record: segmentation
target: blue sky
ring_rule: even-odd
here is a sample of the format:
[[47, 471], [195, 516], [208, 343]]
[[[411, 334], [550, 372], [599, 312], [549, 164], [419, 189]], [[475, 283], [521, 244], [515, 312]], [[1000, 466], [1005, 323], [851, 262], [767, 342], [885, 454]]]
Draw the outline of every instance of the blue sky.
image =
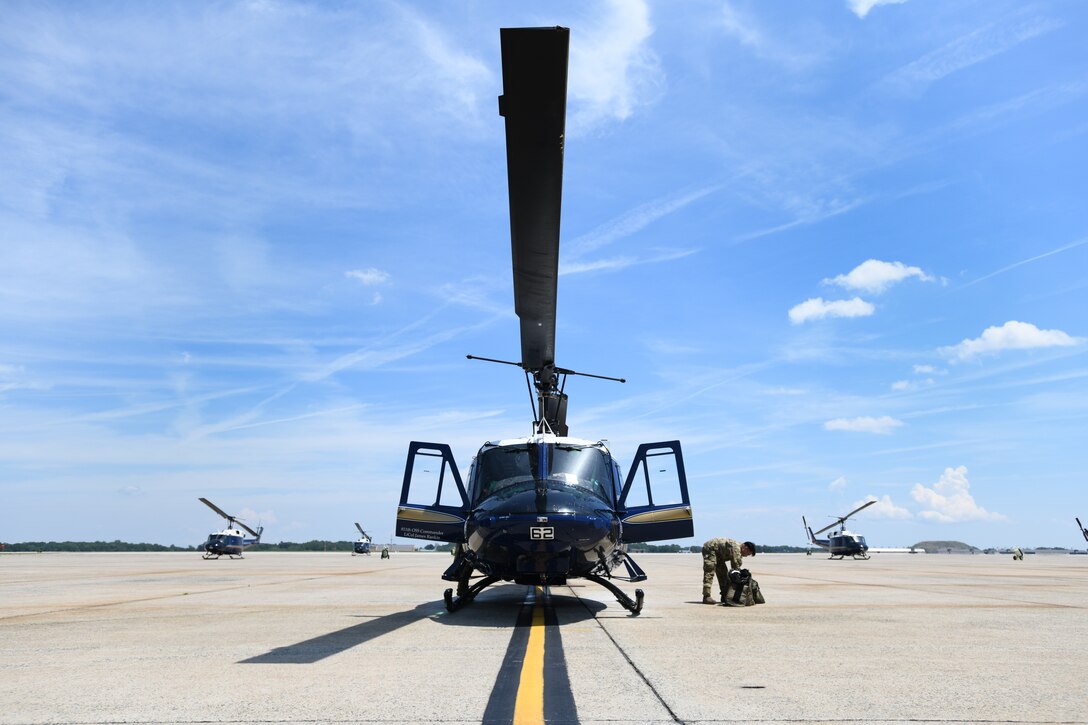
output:
[[518, 370], [465, 360], [466, 354], [516, 360], [519, 348], [512, 298], [498, 27], [559, 25], [572, 28], [556, 363], [576, 370], [628, 378], [626, 385], [580, 378], [569, 380], [571, 434], [608, 441], [622, 461], [642, 442], [680, 439], [684, 445], [698, 540], [721, 534], [773, 544], [803, 544], [801, 516], [821, 526], [872, 496], [880, 500], [851, 523], [877, 547], [953, 538], [980, 546], [1083, 546], [1072, 517], [1088, 518], [1088, 214], [1088, 57], [1084, 3], [1049, 1], [630, 2], [590, 3], [7, 2], [0, 28], [0, 514], [0, 540], [99, 539], [195, 544], [221, 522], [196, 497], [266, 525], [268, 540], [351, 539], [357, 520], [381, 542], [390, 537], [408, 441], [449, 442], [464, 469], [482, 441], [528, 434], [531, 419], [525, 382]]

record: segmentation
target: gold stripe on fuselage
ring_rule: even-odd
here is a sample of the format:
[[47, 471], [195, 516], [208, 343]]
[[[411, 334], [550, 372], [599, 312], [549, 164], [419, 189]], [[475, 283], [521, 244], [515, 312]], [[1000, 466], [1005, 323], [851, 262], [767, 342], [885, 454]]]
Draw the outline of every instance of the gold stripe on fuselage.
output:
[[402, 520], [437, 523], [459, 523], [465, 520], [461, 517], [447, 513], [423, 509], [419, 509], [406, 507], [398, 507], [397, 518]]
[[637, 524], [654, 523], [689, 520], [692, 519], [692, 513], [690, 507], [685, 507], [687, 506], [643, 512], [623, 519], [623, 524]]

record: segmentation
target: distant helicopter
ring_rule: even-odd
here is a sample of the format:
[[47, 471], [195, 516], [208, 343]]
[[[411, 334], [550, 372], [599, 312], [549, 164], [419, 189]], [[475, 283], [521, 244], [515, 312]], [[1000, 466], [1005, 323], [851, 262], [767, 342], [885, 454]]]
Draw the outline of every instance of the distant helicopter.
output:
[[360, 538], [353, 543], [353, 548], [352, 555], [370, 555], [372, 538], [363, 530], [357, 521], [355, 525], [360, 534]]
[[[569, 29], [557, 27], [500, 29], [503, 85], [498, 107], [506, 128], [515, 311], [520, 320], [521, 362], [467, 357], [517, 366], [524, 370], [534, 417], [531, 436], [483, 443], [471, 465], [465, 487], [448, 444], [410, 442], [396, 522], [396, 536], [454, 542], [454, 560], [441, 577], [458, 585], [443, 592], [447, 610], [454, 612], [498, 580], [530, 585], [562, 585], [572, 578], [585, 578], [607, 588], [629, 612], [640, 613], [645, 593], [638, 588], [633, 599], [611, 581], [642, 582], [647, 576], [626, 552], [628, 543], [692, 537], [693, 521], [679, 440], [639, 445], [626, 480], [604, 442], [568, 437], [566, 378], [575, 375], [625, 382], [617, 378], [575, 372], [555, 365], [555, 327]], [[625, 576], [612, 574], [621, 565]]]
[[[803, 516], [803, 523], [811, 543], [829, 551], [829, 558], [843, 559], [846, 555], [856, 559], [866, 560], [870, 558], [867, 553], [869, 549], [864, 536], [845, 530], [845, 521], [850, 517], [875, 503], [876, 499], [867, 502], [844, 516], [838, 518], [836, 522], [814, 533]], [[831, 534], [828, 539], [816, 539], [814, 534], [819, 534], [838, 526], [840, 530]]]
[[[257, 532], [250, 528], [235, 517], [227, 514], [206, 498], [202, 497], [198, 499], [228, 521], [227, 526], [223, 531], [211, 533], [203, 546], [204, 551], [203, 559], [211, 559], [226, 555], [230, 558], [243, 558], [243, 551], [248, 547], [259, 543], [263, 527], [258, 527]], [[242, 533], [242, 529], [252, 535], [254, 539], [246, 539]]]

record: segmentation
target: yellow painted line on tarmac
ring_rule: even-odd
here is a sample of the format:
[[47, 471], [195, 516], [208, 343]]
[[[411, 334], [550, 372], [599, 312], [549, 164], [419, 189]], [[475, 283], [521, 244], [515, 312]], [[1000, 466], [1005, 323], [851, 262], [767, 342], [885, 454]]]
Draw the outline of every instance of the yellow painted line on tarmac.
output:
[[529, 636], [520, 676], [513, 718], [513, 725], [544, 725], [544, 659], [545, 627], [543, 593], [543, 587], [537, 587]]

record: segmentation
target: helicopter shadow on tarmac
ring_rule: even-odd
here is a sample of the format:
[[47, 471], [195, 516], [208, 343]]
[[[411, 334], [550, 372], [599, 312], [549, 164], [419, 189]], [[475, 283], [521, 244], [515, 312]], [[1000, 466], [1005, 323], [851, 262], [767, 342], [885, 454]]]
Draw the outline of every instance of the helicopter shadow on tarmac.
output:
[[[443, 625], [465, 627], [493, 627], [506, 625], [512, 630], [516, 627], [519, 612], [526, 599], [527, 586], [509, 584], [481, 593], [470, 607], [465, 608], [452, 615], [448, 613], [442, 600], [436, 600], [420, 604], [411, 609], [371, 618], [367, 621], [296, 643], [275, 648], [266, 653], [242, 660], [237, 664], [311, 664], [361, 645], [408, 625], [428, 619]], [[610, 605], [598, 601], [551, 593], [548, 604], [555, 612], [560, 624], [571, 624], [594, 618]]]

